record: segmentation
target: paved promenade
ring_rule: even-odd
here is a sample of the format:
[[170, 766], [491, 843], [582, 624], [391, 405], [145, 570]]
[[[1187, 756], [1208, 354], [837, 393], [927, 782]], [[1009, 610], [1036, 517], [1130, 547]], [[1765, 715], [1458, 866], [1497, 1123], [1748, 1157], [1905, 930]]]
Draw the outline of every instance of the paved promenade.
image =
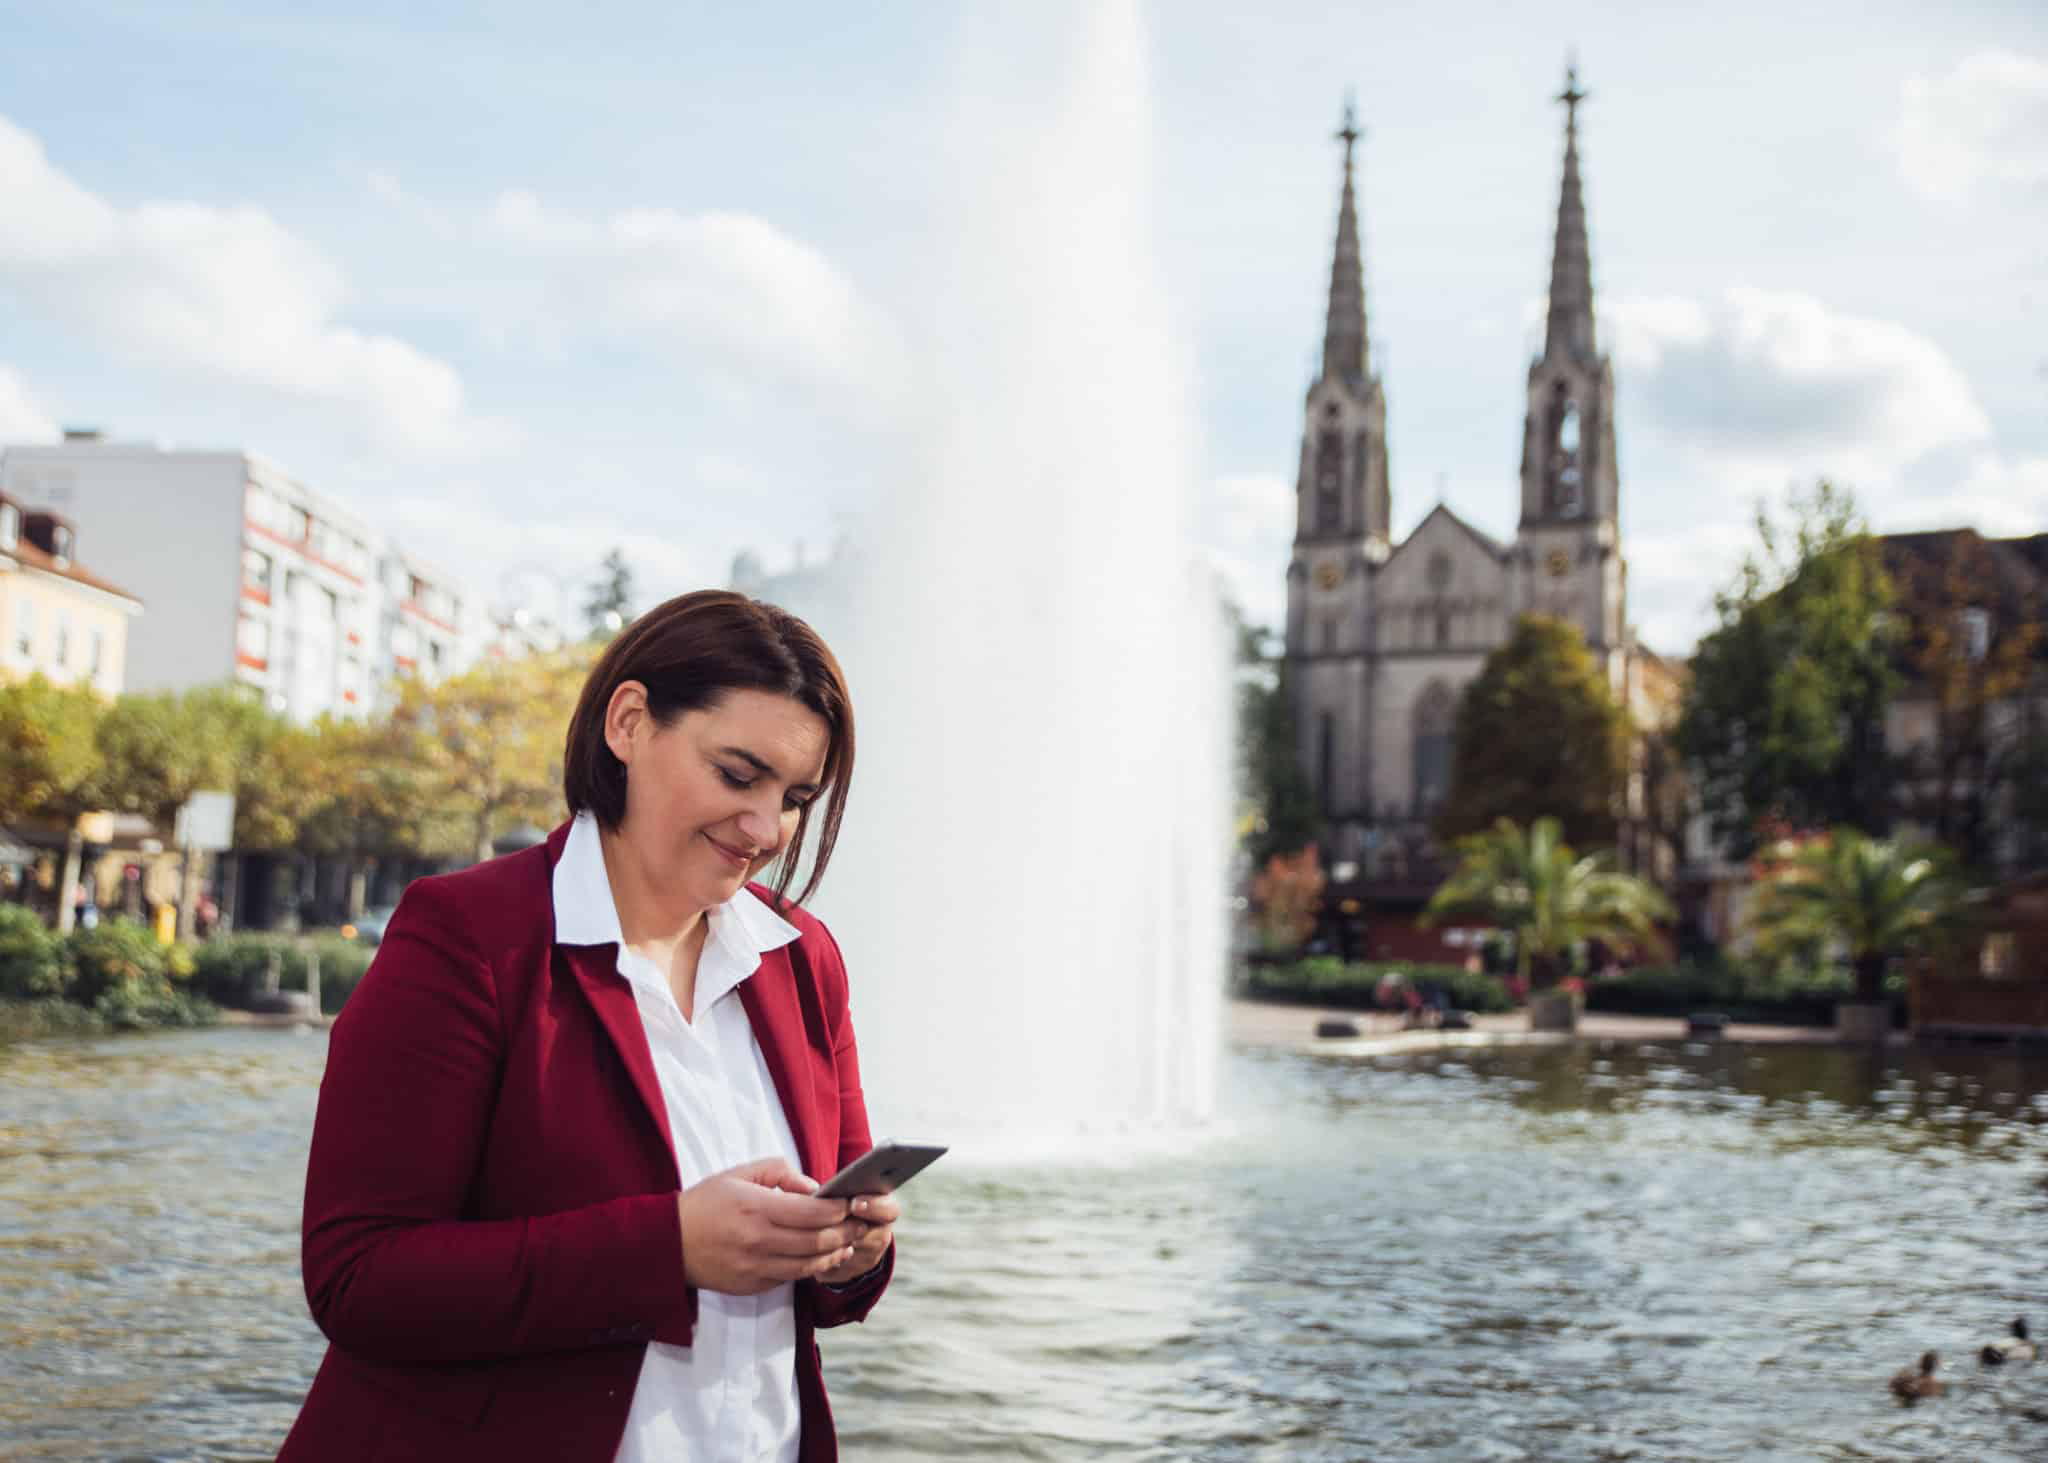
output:
[[[1575, 1034], [1530, 1031], [1525, 1012], [1474, 1016], [1471, 1031], [1405, 1030], [1400, 1015], [1233, 999], [1227, 1006], [1225, 1028], [1233, 1042], [1258, 1046], [1291, 1046], [1345, 1054], [1388, 1054], [1446, 1046], [1558, 1043], [1568, 1041], [1672, 1042], [1687, 1039], [1684, 1019], [1585, 1013]], [[1740, 1042], [1830, 1044], [1838, 1040], [1834, 1028], [1738, 1024], [1728, 1026], [1724, 1039]], [[1316, 1024], [1324, 1018], [1350, 1020], [1360, 1029], [1360, 1038], [1316, 1038]]]

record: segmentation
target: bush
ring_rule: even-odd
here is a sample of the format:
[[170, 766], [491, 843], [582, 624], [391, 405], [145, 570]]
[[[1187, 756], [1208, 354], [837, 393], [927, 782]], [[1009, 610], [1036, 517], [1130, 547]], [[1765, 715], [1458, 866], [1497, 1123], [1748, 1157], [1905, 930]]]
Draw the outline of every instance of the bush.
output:
[[1347, 1009], [1374, 1009], [1376, 988], [1388, 972], [1399, 973], [1419, 989], [1438, 988], [1449, 1007], [1477, 1012], [1503, 1012], [1514, 1008], [1504, 983], [1498, 976], [1468, 971], [1461, 966], [1380, 962], [1344, 962], [1333, 957], [1316, 957], [1286, 964], [1262, 964], [1251, 967], [1245, 983], [1246, 993], [1257, 998], [1318, 1004]]
[[191, 954], [182, 947], [161, 945], [148, 927], [132, 920], [114, 919], [100, 923], [96, 928], [76, 930], [62, 940], [62, 959], [69, 973], [65, 994], [81, 1005], [95, 1006], [107, 992], [127, 989], [170, 992], [172, 979], [189, 977], [193, 968]]
[[1586, 1003], [1589, 1010], [1642, 1015], [1683, 1016], [1702, 1011], [1715, 1011], [1736, 1020], [1793, 1025], [1828, 1025], [1833, 1022], [1835, 1005], [1851, 996], [1854, 986], [1847, 972], [1837, 967], [1808, 968], [1791, 962], [1722, 958], [1682, 962], [1675, 966], [1645, 966], [1589, 983]]
[[306, 938], [259, 933], [240, 933], [213, 939], [197, 947], [195, 986], [207, 999], [232, 1008], [245, 1008], [262, 985], [274, 951], [279, 962], [279, 989], [305, 990], [309, 949], [319, 954], [322, 1011], [338, 1011], [367, 969], [374, 952], [334, 932]]
[[57, 1036], [92, 1035], [102, 1033], [107, 1025], [92, 1010], [60, 998], [45, 997], [32, 1000], [0, 999], [0, 1043]]
[[0, 998], [25, 1001], [63, 995], [67, 972], [60, 956], [59, 943], [35, 913], [23, 906], [0, 904]]

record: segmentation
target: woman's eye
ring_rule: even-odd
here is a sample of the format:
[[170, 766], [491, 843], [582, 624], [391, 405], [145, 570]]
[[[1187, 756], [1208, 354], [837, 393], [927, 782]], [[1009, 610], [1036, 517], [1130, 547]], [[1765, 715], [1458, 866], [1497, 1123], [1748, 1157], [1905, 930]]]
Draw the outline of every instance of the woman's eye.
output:
[[720, 766], [718, 770], [721, 777], [728, 786], [738, 790], [743, 790], [752, 786], [752, 779], [743, 778]]

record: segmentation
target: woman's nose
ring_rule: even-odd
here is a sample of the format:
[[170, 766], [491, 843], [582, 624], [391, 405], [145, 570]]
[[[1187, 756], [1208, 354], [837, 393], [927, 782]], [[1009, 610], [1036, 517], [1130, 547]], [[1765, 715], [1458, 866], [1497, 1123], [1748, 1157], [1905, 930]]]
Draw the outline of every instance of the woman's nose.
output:
[[779, 845], [779, 820], [767, 815], [764, 811], [751, 808], [741, 813], [739, 820], [739, 828], [751, 847], [763, 850], [773, 849]]

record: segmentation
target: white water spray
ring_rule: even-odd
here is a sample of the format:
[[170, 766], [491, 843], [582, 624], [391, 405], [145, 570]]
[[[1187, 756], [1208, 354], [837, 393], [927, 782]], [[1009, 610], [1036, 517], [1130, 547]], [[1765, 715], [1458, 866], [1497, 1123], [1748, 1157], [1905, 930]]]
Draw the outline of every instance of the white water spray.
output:
[[864, 1073], [877, 1134], [979, 1141], [1007, 1150], [1080, 1132], [1129, 1132], [1207, 1118], [1214, 1098], [1224, 954], [1230, 776], [1226, 643], [1213, 583], [1199, 567], [1188, 528], [1197, 484], [1186, 362], [1150, 244], [1148, 104], [1141, 31], [1131, 5], [1088, 8], [1056, 100], [982, 97], [959, 130], [974, 140], [957, 185], [959, 227], [939, 270], [918, 464], [862, 537], [849, 624], [818, 622], [845, 660], [859, 718], [859, 760], [845, 834], [816, 906], [838, 935], [852, 973]]

